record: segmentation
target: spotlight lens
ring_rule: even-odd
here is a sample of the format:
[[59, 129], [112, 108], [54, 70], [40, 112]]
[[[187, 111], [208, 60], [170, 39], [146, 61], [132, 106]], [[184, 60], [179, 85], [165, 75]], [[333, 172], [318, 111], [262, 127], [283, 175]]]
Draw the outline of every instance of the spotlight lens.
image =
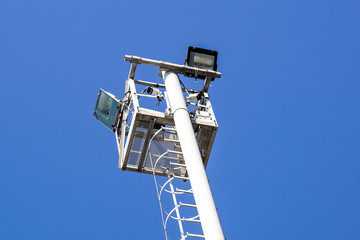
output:
[[190, 52], [190, 61], [189, 65], [191, 65], [191, 66], [203, 69], [213, 70], [214, 68], [215, 56], [203, 54], [204, 53]]

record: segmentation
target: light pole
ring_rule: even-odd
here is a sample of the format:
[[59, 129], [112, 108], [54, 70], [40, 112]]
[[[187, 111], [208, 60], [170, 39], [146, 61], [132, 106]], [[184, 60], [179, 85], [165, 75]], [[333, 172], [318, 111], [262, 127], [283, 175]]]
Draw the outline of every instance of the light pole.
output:
[[178, 136], [185, 161], [186, 168], [188, 172], [200, 218], [204, 234], [206, 240], [221, 240], [225, 239], [222, 230], [207, 178], [197, 142], [195, 138], [193, 129], [189, 114], [182, 91], [178, 77], [175, 73], [164, 71], [162, 73], [166, 88]]
[[[145, 173], [154, 175], [160, 206], [162, 210], [163, 222], [166, 239], [168, 239], [167, 224], [170, 218], [177, 220], [182, 240], [193, 237], [209, 240], [225, 240], [206, 174], [205, 170], [218, 127], [215, 117], [207, 92], [210, 86], [210, 82], [221, 75], [217, 70], [217, 52], [194, 47], [189, 47], [185, 66], [133, 56], [125, 56], [125, 60], [131, 63], [129, 76], [126, 82], [124, 99], [120, 100], [110, 93], [100, 90], [93, 116], [115, 133], [119, 154], [119, 169]], [[144, 64], [158, 67], [165, 84], [136, 80], [135, 75], [138, 64]], [[201, 90], [187, 89], [181, 86], [178, 74], [200, 79], [204, 79], [204, 85]], [[164, 112], [141, 107], [140, 100], [146, 97], [157, 101], [157, 107], [164, 98], [168, 106]], [[201, 223], [203, 235], [185, 232], [183, 224], [187, 222]], [[161, 197], [164, 192], [171, 192], [174, 208], [170, 211], [164, 210]], [[193, 195], [196, 205], [178, 201], [177, 196], [185, 193]], [[197, 210], [198, 215], [194, 217], [185, 217], [180, 214], [180, 208], [191, 208]], [[176, 180], [191, 183], [191, 190], [175, 189], [173, 184]], [[156, 176], [167, 176], [168, 180], [161, 186], [157, 180]], [[147, 86], [141, 93], [137, 92], [136, 86]], [[188, 108], [191, 104], [195, 106], [190, 115]], [[166, 190], [166, 186], [170, 186], [170, 190]], [[186, 99], [184, 93], [188, 94]]]

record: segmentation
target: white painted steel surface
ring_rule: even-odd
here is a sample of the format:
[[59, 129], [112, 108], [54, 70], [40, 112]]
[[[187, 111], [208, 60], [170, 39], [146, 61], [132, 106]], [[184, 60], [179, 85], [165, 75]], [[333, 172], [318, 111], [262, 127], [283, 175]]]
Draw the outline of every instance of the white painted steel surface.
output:
[[172, 181], [170, 180], [169, 184], [172, 196], [173, 201], [175, 208], [176, 215], [178, 223], [181, 236], [181, 238], [184, 238], [184, 232], [182, 224], [179, 210], [177, 201], [176, 196], [173, 185]]
[[194, 197], [198, 210], [204, 234], [206, 240], [225, 240], [217, 212], [208, 181], [197, 143], [187, 108], [178, 77], [175, 73], [163, 71], [162, 72], [171, 108], [178, 136], [185, 161], [186, 166], [193, 191]]

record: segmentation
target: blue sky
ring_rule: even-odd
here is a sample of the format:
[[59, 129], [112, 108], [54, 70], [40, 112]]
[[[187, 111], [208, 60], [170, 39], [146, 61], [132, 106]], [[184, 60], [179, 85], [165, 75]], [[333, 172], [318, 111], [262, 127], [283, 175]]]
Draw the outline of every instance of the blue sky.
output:
[[[182, 64], [189, 45], [217, 50], [219, 54], [218, 65], [223, 77], [215, 82], [209, 92], [219, 125], [219, 129], [208, 165], [207, 172], [225, 235], [229, 239], [263, 240], [360, 239], [360, 109], [360, 53], [359, 2], [350, 0], [340, 1], [163, 1], [37, 1], [1, 0], [0, 5], [0, 77], [2, 88], [2, 111], [0, 123], [0, 239], [135, 239], [164, 239], [159, 208], [152, 176], [121, 171], [117, 167], [117, 152], [114, 135], [92, 117], [98, 89], [102, 88], [122, 97], [129, 66], [123, 59], [125, 53]], [[146, 72], [140, 77], [144, 80], [162, 80], [156, 75], [151, 75]]]

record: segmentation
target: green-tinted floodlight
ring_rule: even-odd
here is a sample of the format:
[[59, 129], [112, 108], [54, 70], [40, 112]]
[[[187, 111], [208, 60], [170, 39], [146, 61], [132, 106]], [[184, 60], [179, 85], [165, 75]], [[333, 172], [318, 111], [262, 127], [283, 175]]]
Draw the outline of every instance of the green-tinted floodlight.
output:
[[[218, 52], [216, 51], [190, 46], [191, 47], [188, 47], [187, 57], [185, 61], [185, 64], [191, 67], [195, 67], [200, 69], [204, 69], [208, 70], [217, 71], [217, 60]], [[191, 74], [187, 74], [187, 76], [192, 77], [200, 78], [201, 79], [205, 79], [205, 76], [200, 75], [196, 76]]]
[[113, 95], [101, 89], [100, 89], [97, 100], [93, 115], [96, 119], [102, 123], [111, 130], [114, 131], [116, 120], [117, 120], [120, 106], [120, 101]]

